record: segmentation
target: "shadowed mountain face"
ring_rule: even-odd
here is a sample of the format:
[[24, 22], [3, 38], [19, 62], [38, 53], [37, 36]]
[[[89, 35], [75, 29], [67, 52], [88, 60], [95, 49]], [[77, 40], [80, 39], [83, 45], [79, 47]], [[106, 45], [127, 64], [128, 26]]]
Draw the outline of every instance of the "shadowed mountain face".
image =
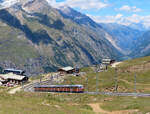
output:
[[10, 26], [20, 30], [23, 32], [24, 32], [24, 33], [28, 39], [32, 41], [33, 43], [38, 44], [41, 42], [47, 44], [52, 42], [52, 40], [48, 34], [47, 31], [43, 30], [39, 30], [36, 32], [32, 32], [32, 30], [26, 25], [22, 25], [18, 19], [16, 19], [18, 18], [10, 14], [7, 10], [3, 9], [4, 10], [0, 10], [0, 20]]
[[74, 19], [69, 17], [65, 17], [62, 11], [55, 9], [47, 5], [48, 3], [44, 0], [37, 0], [29, 1], [25, 0], [7, 9], [0, 10], [0, 56], [0, 66], [5, 67], [12, 67], [26, 70], [30, 75], [33, 74], [35, 75], [40, 73], [52, 71], [56, 70], [59, 67], [70, 65], [73, 66], [85, 66], [94, 64], [100, 62], [102, 58], [106, 58], [107, 57], [115, 59], [119, 59], [122, 55], [111, 43], [106, 37], [106, 32], [98, 25], [87, 16], [83, 15], [83, 20]]
[[48, 27], [50, 28], [59, 29], [57, 30], [62, 30], [65, 25], [60, 19], [59, 19], [53, 22], [55, 23], [51, 24], [50, 22], [50, 20], [51, 18], [47, 16], [49, 15], [44, 14], [44, 15], [40, 13], [34, 13], [33, 15], [38, 17], [38, 19], [37, 19], [39, 23], [43, 24]]

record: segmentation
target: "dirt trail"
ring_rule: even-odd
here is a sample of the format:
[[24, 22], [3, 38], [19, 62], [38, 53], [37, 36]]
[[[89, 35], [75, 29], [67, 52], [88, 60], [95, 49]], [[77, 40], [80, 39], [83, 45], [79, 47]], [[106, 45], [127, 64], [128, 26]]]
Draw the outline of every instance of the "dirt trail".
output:
[[122, 111], [114, 111], [109, 114], [137, 114], [138, 112], [138, 110], [124, 110]]
[[13, 89], [12, 89], [9, 91], [7, 92], [10, 94], [14, 94], [19, 91], [20, 91], [22, 87], [18, 87]]
[[114, 68], [118, 65], [122, 63], [123, 62], [116, 62], [112, 64], [113, 69]]
[[91, 106], [93, 110], [96, 114], [102, 114], [100, 113], [105, 114], [109, 114], [111, 112], [106, 111], [101, 108], [100, 109], [100, 104], [98, 103], [94, 103], [96, 104], [89, 104], [89, 106]]
[[[135, 82], [130, 82], [127, 80], [123, 79], [119, 79], [119, 80], [131, 85], [134, 85]], [[149, 86], [150, 84], [148, 84], [136, 83], [136, 85], [140, 85], [143, 86], [141, 85]]]
[[98, 103], [94, 103], [96, 104], [89, 104], [89, 106], [91, 106], [93, 110], [96, 114], [131, 114], [139, 112], [137, 111], [139, 110], [126, 110], [118, 111], [114, 111], [110, 112], [102, 109], [100, 106], [102, 104]]

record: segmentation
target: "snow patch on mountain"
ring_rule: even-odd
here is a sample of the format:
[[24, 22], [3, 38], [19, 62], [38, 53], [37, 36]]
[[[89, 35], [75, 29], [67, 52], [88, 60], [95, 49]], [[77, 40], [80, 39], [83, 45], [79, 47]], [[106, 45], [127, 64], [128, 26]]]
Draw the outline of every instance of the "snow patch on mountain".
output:
[[69, 6], [65, 5], [64, 6], [60, 6], [56, 8], [60, 10], [64, 12], [62, 13], [68, 14], [72, 12], [72, 10]]
[[17, 3], [21, 1], [19, 0], [4, 0], [0, 2], [0, 9], [7, 8], [8, 8]]

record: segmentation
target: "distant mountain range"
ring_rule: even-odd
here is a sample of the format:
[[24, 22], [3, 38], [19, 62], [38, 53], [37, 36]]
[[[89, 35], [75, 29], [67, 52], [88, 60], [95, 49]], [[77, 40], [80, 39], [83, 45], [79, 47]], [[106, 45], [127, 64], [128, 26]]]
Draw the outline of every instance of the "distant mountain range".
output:
[[143, 26], [145, 25], [142, 23], [130, 23], [132, 24], [128, 25], [130, 28], [135, 29], [141, 31], [146, 31], [150, 30], [150, 27]]
[[135, 48], [131, 54], [129, 55], [135, 58], [137, 57], [148, 56], [150, 55], [150, 31], [148, 31], [146, 32], [142, 35], [139, 37], [139, 41], [135, 44]]
[[[139, 29], [140, 27], [140, 24], [136, 25], [139, 26], [136, 30], [136, 27], [130, 26], [120, 25], [115, 23], [111, 23], [107, 24], [101, 23], [102, 28], [110, 34], [118, 47], [120, 47], [125, 56], [121, 59], [134, 58], [150, 55], [150, 29], [149, 31], [146, 27], [145, 29], [141, 24], [141, 29]], [[134, 23], [133, 25], [135, 25]]]
[[108, 32], [112, 37], [115, 42], [121, 49], [124, 53], [126, 55], [130, 54], [135, 49], [135, 45], [140, 41], [140, 36], [143, 36], [141, 35], [145, 32], [138, 29], [135, 29], [129, 26], [122, 25], [114, 23], [104, 24], [105, 23], [100, 23], [100, 24], [104, 30]]
[[70, 8], [66, 7], [58, 9], [53, 8], [44, 0], [24, 0], [12, 5], [8, 8], [2, 9], [0, 11], [0, 55], [0, 66], [5, 68], [12, 67], [27, 70], [29, 75], [34, 75], [45, 72], [54, 71], [59, 67], [70, 65], [73, 66], [83, 66], [95, 64], [100, 62], [102, 58], [110, 58], [119, 60], [123, 55], [120, 48], [114, 43], [112, 38], [101, 26], [85, 15], [78, 12]]
[[[108, 37], [105, 38], [117, 49], [122, 53], [123, 53], [124, 56], [119, 59], [123, 59], [121, 60], [131, 58], [142, 56], [148, 55], [147, 54], [149, 53], [150, 55], [150, 50], [146, 50], [145, 49], [146, 48], [147, 49], [150, 43], [150, 42], [148, 42], [150, 34], [149, 36], [148, 34], [150, 29], [145, 27], [142, 23], [132, 23], [127, 26], [128, 25], [124, 25], [115, 23], [99, 23], [99, 24], [93, 21], [92, 19], [85, 15], [79, 12], [78, 12], [71, 8], [66, 6], [63, 6], [59, 8], [59, 12], [66, 18], [68, 18], [75, 21], [77, 23], [81, 25], [85, 25], [88, 26], [93, 29], [97, 26], [102, 29], [106, 32], [107, 32]], [[145, 47], [142, 51], [141, 48], [143, 47]], [[144, 51], [144, 54], [143, 51], [144, 50], [146, 51]], [[147, 43], [145, 43], [146, 41]]]

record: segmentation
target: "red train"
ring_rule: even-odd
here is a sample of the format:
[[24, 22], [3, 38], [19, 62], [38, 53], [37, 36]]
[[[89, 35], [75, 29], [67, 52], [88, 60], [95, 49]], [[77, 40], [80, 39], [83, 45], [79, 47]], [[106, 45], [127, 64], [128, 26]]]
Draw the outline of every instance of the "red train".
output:
[[83, 85], [38, 85], [34, 87], [34, 91], [37, 92], [61, 92], [76, 93], [83, 93], [84, 92], [84, 88]]

